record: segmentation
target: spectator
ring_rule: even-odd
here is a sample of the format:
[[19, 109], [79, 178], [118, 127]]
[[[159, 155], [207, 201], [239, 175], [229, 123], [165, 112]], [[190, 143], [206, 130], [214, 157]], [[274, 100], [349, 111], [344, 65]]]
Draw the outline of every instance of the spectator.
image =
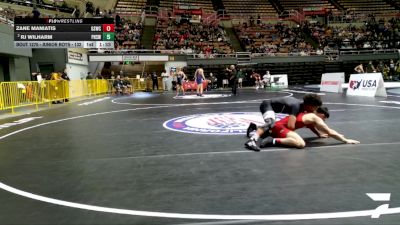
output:
[[373, 64], [372, 61], [369, 61], [369, 62], [366, 69], [367, 73], [375, 73], [376, 71], [376, 69]]
[[377, 66], [377, 72], [381, 72], [383, 75], [385, 68], [385, 63], [384, 65], [383, 61], [379, 61], [379, 64]]
[[389, 63], [389, 79], [394, 79], [396, 73], [396, 69], [395, 64], [392, 58]]
[[38, 7], [33, 7], [32, 14], [33, 14], [33, 18], [36, 19], [40, 17], [40, 13], [38, 9], [36, 8]]
[[232, 87], [232, 94], [234, 95], [238, 94], [237, 93], [238, 77], [237, 70], [236, 70], [234, 65], [232, 65], [228, 68], [225, 69], [229, 72], [229, 79], [231, 83]]
[[67, 68], [65, 68], [63, 72], [61, 74], [61, 79], [65, 81], [63, 82], [67, 82], [68, 83], [64, 86], [65, 88], [65, 92], [66, 96], [65, 97], [64, 102], [69, 102], [69, 84], [68, 84], [70, 80], [70, 79], [67, 73]]
[[166, 70], [162, 70], [164, 71], [161, 73], [162, 80], [163, 82], [162, 81], [163, 86], [163, 90], [165, 91], [169, 90], [168, 83], [169, 83], [168, 80], [169, 77], [167, 73], [166, 74]]
[[99, 71], [96, 76], [96, 79], [104, 79], [104, 78]]
[[80, 11], [78, 7], [76, 5], [75, 8], [74, 14], [75, 18], [79, 18], [80, 16]]
[[91, 73], [92, 72], [88, 72], [86, 78], [86, 80], [90, 80], [94, 78], [93, 77]]
[[110, 77], [112, 80], [115, 79], [115, 75], [114, 71], [111, 71], [110, 76]]
[[52, 100], [52, 104], [55, 104], [62, 103], [61, 99], [64, 97], [62, 97], [63, 93], [62, 82], [61, 74], [57, 72], [54, 72], [50, 74], [50, 87], [51, 85], [50, 92], [50, 96], [53, 101]]
[[141, 23], [144, 24], [145, 20], [146, 14], [145, 10], [143, 9], [141, 13]]
[[123, 88], [124, 94], [129, 94], [133, 93], [133, 91], [131, 83], [128, 77], [124, 77], [124, 79], [122, 81]]
[[119, 14], [116, 14], [116, 27], [118, 27], [122, 26], [121, 18]]
[[[151, 76], [152, 81], [153, 85], [153, 88], [151, 89], [155, 90], [158, 90], [159, 86], [158, 85], [158, 80], [156, 72], [153, 72]], [[156, 89], [155, 88], [156, 86]]]
[[123, 83], [121, 79], [120, 75], [117, 75], [117, 76], [113, 83], [113, 87], [115, 90], [115, 94], [123, 94]]
[[259, 74], [254, 71], [252, 71], [252, 75], [251, 73], [250, 78], [256, 79], [255, 80], [256, 89], [260, 88], [261, 84], [261, 78], [260, 74]]
[[241, 88], [242, 88], [243, 80], [245, 77], [245, 73], [244, 73], [242, 68], [240, 68], [237, 73], [238, 83], [238, 87]]
[[270, 86], [271, 84], [271, 76], [269, 71], [266, 71], [266, 73], [263, 77], [263, 78], [262, 82], [264, 86]]
[[355, 72], [360, 73], [365, 73], [364, 68], [362, 63], [361, 63], [355, 67], [354, 70]]

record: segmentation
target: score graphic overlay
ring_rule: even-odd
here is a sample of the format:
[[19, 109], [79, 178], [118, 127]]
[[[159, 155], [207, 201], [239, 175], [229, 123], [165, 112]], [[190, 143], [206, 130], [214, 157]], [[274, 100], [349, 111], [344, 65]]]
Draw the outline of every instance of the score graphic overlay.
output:
[[114, 48], [115, 27], [113, 18], [41, 18], [37, 19], [27, 18], [15, 18], [14, 33], [14, 47], [19, 48], [103, 48], [107, 49]]

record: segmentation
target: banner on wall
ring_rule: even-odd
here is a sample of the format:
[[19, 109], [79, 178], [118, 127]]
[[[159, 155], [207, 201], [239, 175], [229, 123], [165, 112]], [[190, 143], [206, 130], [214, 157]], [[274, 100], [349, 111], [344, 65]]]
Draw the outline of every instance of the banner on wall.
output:
[[132, 61], [136, 62], [139, 61], [139, 56], [137, 55], [124, 55], [123, 57], [123, 61]]
[[381, 73], [365, 73], [363, 74], [353, 74], [350, 76], [349, 83], [349, 87], [347, 91], [347, 95], [352, 96], [362, 96], [373, 97], [377, 96], [382, 97], [387, 97], [386, 88], [385, 90], [383, 78]]
[[326, 13], [326, 9], [323, 7], [307, 7], [303, 8], [303, 10], [304, 14], [308, 16], [308, 15], [312, 16], [310, 15], [325, 15]]
[[180, 15], [184, 14], [189, 15], [202, 15], [202, 9], [197, 6], [189, 6], [181, 5], [179, 6], [175, 6], [173, 10], [174, 15]]
[[345, 81], [345, 74], [341, 72], [342, 73], [326, 73], [322, 74], [321, 80], [320, 91], [322, 92], [326, 92], [341, 93], [343, 89], [342, 90], [342, 85]]
[[141, 62], [148, 61], [166, 62], [169, 60], [168, 55], [139, 55], [141, 56], [135, 55], [131, 55], [133, 56], [127, 55], [96, 55], [94, 56], [92, 55], [88, 57], [91, 62], [112, 62], [131, 61], [137, 61]]
[[279, 74], [275, 75], [271, 75], [271, 85], [272, 87], [287, 88], [288, 86], [288, 78], [287, 74]]
[[67, 62], [70, 63], [84, 65], [88, 65], [88, 58], [86, 53], [76, 51], [68, 49], [67, 54]]

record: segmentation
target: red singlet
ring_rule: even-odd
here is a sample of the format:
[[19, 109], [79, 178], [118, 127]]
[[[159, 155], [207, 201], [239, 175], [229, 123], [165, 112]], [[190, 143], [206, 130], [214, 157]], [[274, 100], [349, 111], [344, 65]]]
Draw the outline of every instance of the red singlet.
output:
[[[271, 130], [271, 136], [275, 138], [286, 138], [288, 132], [292, 131], [287, 126], [289, 118], [289, 116], [286, 116], [286, 117], [276, 122], [274, 126]], [[304, 127], [308, 127], [307, 125], [303, 123], [302, 119], [303, 117], [306, 113], [302, 112], [303, 113], [299, 113], [296, 118], [295, 129], [299, 129]]]

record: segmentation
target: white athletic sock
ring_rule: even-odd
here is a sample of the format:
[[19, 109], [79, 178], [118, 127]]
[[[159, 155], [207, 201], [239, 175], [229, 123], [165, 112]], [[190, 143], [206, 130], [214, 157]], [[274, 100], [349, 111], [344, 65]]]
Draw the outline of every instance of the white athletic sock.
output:
[[255, 140], [253, 141], [258, 141], [259, 137], [260, 136], [256, 133], [253, 135], [252, 135], [250, 139]]

